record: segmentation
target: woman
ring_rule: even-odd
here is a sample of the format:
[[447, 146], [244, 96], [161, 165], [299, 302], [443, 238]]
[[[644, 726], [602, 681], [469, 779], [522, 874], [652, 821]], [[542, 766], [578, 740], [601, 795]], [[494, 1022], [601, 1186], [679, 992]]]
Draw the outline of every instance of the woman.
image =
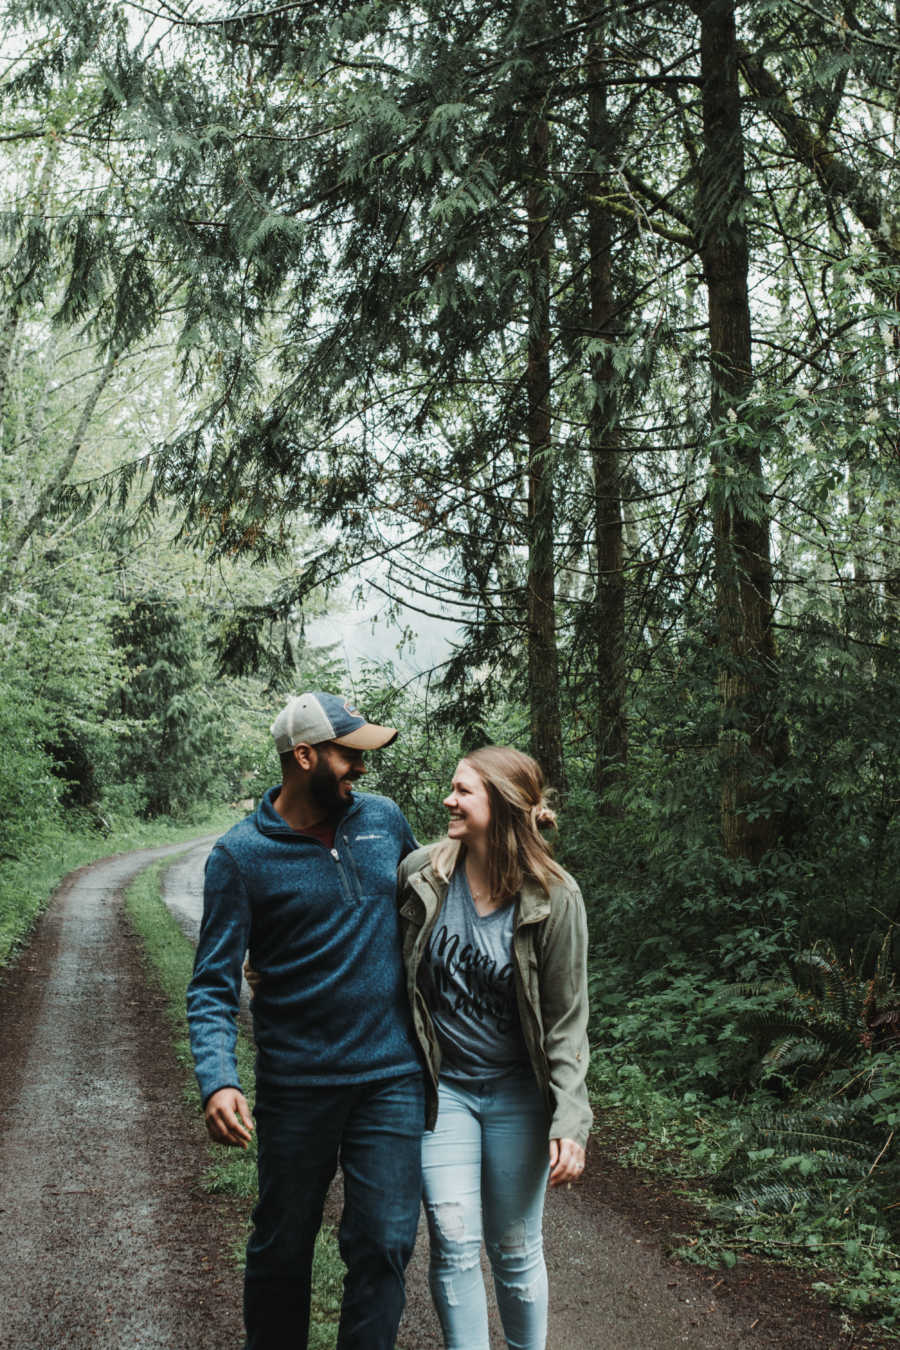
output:
[[457, 767], [445, 805], [450, 813], [447, 838], [406, 858], [400, 867], [400, 913], [414, 1022], [438, 1097], [436, 1125], [433, 1108], [422, 1148], [425, 1197], [431, 1244], [431, 1288], [448, 1350], [489, 1350], [486, 1300], [480, 1265], [482, 1235], [489, 1255], [506, 1341], [514, 1350], [544, 1350], [547, 1324], [547, 1279], [541, 1233], [544, 1188], [575, 1179], [583, 1171], [585, 1145], [592, 1118], [584, 1081], [588, 1061], [585, 911], [577, 884], [553, 859], [539, 828], [556, 820], [544, 800], [542, 774], [537, 762], [513, 748], [490, 746], [471, 752]]

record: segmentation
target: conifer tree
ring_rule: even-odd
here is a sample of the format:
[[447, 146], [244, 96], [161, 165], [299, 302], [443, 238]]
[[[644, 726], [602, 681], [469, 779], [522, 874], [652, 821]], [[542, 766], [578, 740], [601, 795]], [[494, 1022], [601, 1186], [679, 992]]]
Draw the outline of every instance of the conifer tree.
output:
[[[58, 71], [85, 74], [86, 130], [105, 170], [57, 240], [70, 255], [67, 313], [88, 316], [106, 344], [139, 331], [168, 278], [179, 305], [184, 379], [210, 396], [153, 457], [149, 499], [177, 494], [190, 536], [219, 555], [273, 556], [298, 515], [330, 531], [283, 600], [287, 611], [315, 586], [377, 562], [374, 584], [429, 611], [450, 599], [466, 616], [467, 642], [447, 668], [459, 717], [476, 726], [494, 688], [518, 691], [529, 667], [535, 743], [562, 782], [562, 753], [537, 738], [557, 725], [560, 703], [598, 727], [597, 786], [626, 758], [625, 691], [658, 662], [702, 651], [689, 625], [714, 625], [725, 712], [723, 838], [729, 854], [755, 860], [777, 835], [777, 817], [750, 786], [779, 762], [772, 606], [796, 603], [787, 566], [773, 580], [767, 528], [800, 539], [817, 473], [790, 450], [793, 433], [827, 439], [824, 403], [783, 411], [809, 378], [856, 448], [876, 433], [851, 431], [865, 410], [851, 380], [836, 378], [842, 326], [869, 323], [869, 296], [890, 291], [893, 164], [877, 131], [852, 139], [845, 128], [888, 90], [880, 0], [870, 0], [843, 26], [800, 6], [785, 15], [713, 4], [602, 7], [564, 4], [350, 5], [334, 3], [239, 7], [223, 17], [170, 10], [171, 26], [138, 38], [112, 4], [81, 12], [15, 75], [20, 98], [38, 101]], [[866, 233], [875, 241], [873, 265], [847, 264]], [[825, 528], [815, 536], [816, 569], [831, 565]], [[54, 21], [57, 0], [41, 0], [29, 13]], [[718, 67], [710, 45], [733, 19]], [[542, 692], [559, 658], [559, 694]], [[749, 736], [748, 765], [729, 753]]]

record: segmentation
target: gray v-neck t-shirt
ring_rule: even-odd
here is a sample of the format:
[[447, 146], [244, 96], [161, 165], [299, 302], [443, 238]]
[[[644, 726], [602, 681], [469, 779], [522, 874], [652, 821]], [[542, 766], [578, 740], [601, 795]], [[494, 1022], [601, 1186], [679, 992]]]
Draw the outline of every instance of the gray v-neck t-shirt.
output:
[[521, 1069], [529, 1063], [520, 1023], [513, 976], [513, 931], [515, 908], [513, 902], [482, 916], [475, 908], [463, 866], [458, 866], [451, 877], [447, 894], [420, 967], [420, 986], [433, 1020], [442, 1051], [442, 1073], [449, 1078], [493, 1077]]

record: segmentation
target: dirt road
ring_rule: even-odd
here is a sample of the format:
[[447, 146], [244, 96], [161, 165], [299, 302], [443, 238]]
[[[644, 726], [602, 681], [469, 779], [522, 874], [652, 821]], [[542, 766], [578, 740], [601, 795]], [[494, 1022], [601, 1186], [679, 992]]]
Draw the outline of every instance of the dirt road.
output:
[[0, 1139], [0, 1345], [11, 1350], [191, 1350], [216, 1344], [238, 1346], [239, 1291], [222, 1266], [223, 1207], [198, 1191], [198, 1179], [206, 1161], [204, 1133], [182, 1108], [183, 1080], [171, 1052], [171, 1032], [156, 994], [148, 991], [140, 959], [121, 912], [120, 889], [149, 862], [176, 849], [143, 851], [81, 870], [66, 882], [38, 926], [34, 939], [0, 989], [0, 1079], [4, 1087]]
[[[228, 1203], [201, 1193], [197, 1183], [206, 1162], [203, 1128], [182, 1103], [182, 1086], [159, 996], [147, 987], [139, 952], [121, 912], [121, 889], [150, 860], [184, 850], [182, 845], [114, 858], [72, 875], [52, 902], [28, 948], [0, 987], [0, 1068], [4, 1090], [0, 1135], [0, 1346], [22, 1350], [191, 1350], [202, 1347], [237, 1350], [241, 1343], [239, 1276], [231, 1261], [233, 1211]], [[841, 1329], [841, 1322], [785, 1275], [741, 1267], [724, 1278], [666, 1261], [660, 1240], [672, 1225], [687, 1221], [676, 1199], [605, 1158], [602, 1139], [591, 1149], [591, 1177], [577, 1188], [549, 1196], [546, 1225], [552, 1301], [550, 1350], [740, 1350], [751, 1346], [806, 1350], [882, 1344]], [[406, 1350], [439, 1350], [440, 1342], [426, 1287], [427, 1247], [423, 1237], [410, 1270], [408, 1308], [398, 1343]], [[166, 899], [187, 931], [196, 931], [206, 841], [192, 848], [167, 875]], [[495, 1346], [503, 1344], [495, 1323]]]

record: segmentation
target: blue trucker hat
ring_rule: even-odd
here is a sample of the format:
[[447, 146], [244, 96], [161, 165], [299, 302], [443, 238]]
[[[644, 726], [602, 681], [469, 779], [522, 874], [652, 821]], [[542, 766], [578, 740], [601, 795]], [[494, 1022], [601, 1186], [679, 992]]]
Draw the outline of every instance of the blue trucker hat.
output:
[[290, 698], [273, 723], [271, 729], [277, 751], [280, 755], [300, 743], [315, 745], [330, 741], [352, 749], [367, 750], [381, 748], [394, 740], [398, 733], [396, 729], [371, 723], [346, 700], [338, 695], [317, 691]]

